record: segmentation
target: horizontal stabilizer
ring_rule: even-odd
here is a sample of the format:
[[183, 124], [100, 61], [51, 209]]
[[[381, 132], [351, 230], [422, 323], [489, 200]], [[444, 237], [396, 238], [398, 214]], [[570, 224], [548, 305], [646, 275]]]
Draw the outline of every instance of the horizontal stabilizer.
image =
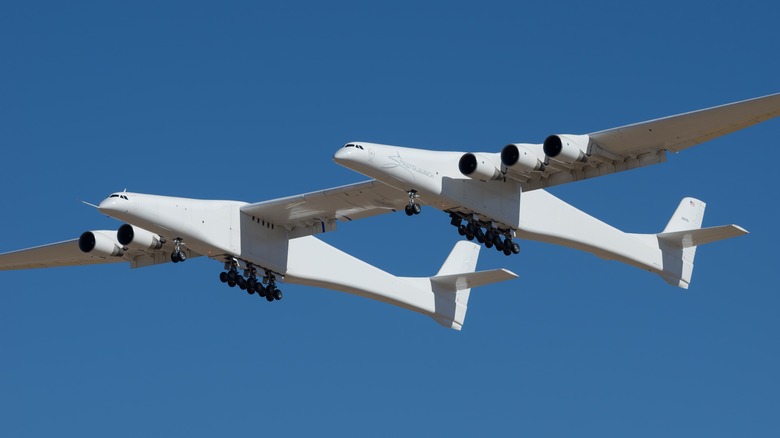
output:
[[656, 236], [663, 242], [682, 248], [687, 248], [694, 247], [713, 242], [748, 234], [748, 231], [741, 227], [733, 224], [722, 226], [660, 233]]
[[497, 269], [493, 270], [445, 275], [439, 275], [430, 278], [432, 283], [454, 290], [463, 290], [517, 278], [518, 276], [512, 272], [505, 269]]

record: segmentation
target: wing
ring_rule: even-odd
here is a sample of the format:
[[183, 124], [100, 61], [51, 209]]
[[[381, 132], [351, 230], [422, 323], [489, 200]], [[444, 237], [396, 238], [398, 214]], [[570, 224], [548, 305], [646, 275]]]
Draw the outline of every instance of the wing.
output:
[[274, 200], [245, 205], [241, 209], [242, 213], [260, 221], [285, 227], [290, 233], [290, 238], [316, 234], [334, 230], [338, 221], [348, 221], [396, 211], [405, 207], [408, 203], [408, 195], [402, 191], [375, 180], [363, 182]]
[[[79, 238], [65, 241], [16, 251], [0, 254], [0, 270], [15, 270], [56, 267], [129, 262], [131, 268], [148, 266], [168, 262], [171, 249], [167, 242], [160, 250], [148, 251], [143, 251], [131, 248], [124, 248], [119, 256], [99, 256], [82, 252], [79, 247]], [[92, 231], [107, 236], [115, 236], [117, 231], [111, 230]], [[189, 258], [196, 257], [201, 255], [186, 248]], [[117, 241], [116, 245], [121, 246]]]
[[678, 152], [690, 147], [773, 118], [780, 115], [780, 93], [762, 97], [662, 118], [601, 131], [589, 134], [581, 145], [581, 149], [589, 155], [586, 162], [567, 163], [548, 158], [548, 167], [543, 171], [514, 172], [526, 191], [628, 170], [666, 161], [666, 151]]

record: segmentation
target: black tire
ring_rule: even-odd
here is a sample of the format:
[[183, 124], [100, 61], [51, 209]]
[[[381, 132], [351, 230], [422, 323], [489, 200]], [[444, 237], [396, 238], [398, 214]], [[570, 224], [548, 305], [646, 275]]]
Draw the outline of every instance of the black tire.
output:
[[471, 241], [475, 238], [474, 234], [467, 233], [466, 236], [467, 239]]
[[228, 279], [227, 283], [230, 288], [231, 286], [231, 288], [236, 286], [236, 284], [235, 280]]
[[227, 272], [222, 272], [219, 274], [219, 278], [222, 283], [226, 283], [228, 280], [228, 276]]
[[520, 250], [520, 245], [515, 242], [513, 242], [510, 247], [512, 253], [515, 254], [519, 254]]
[[503, 253], [507, 256], [511, 255], [512, 253], [511, 249], [509, 247], [505, 247], [503, 250]]
[[187, 257], [186, 253], [182, 251], [179, 251], [178, 254], [178, 261], [181, 262], [182, 262], [186, 261]]
[[246, 286], [246, 292], [250, 295], [254, 294], [255, 290], [253, 287]]
[[485, 245], [488, 249], [489, 249], [493, 247], [494, 245], [492, 240], [487, 240], [486, 238]]
[[465, 236], [467, 232], [466, 229], [465, 225], [462, 224], [458, 226], [458, 231], [459, 235], [464, 236]]
[[277, 288], [275, 288], [273, 294], [275, 300], [281, 300], [283, 295], [281, 290]]
[[263, 297], [267, 296], [266, 295], [266, 289], [262, 284], [258, 284], [257, 287], [257, 292], [258, 296]]
[[494, 242], [496, 250], [500, 252], [504, 250], [504, 246], [502, 241], [499, 239], [495, 242]]
[[416, 214], [420, 214], [421, 210], [421, 206], [419, 204], [415, 203], [411, 206], [413, 214], [418, 215]]
[[247, 279], [247, 287], [250, 288], [250, 287], [254, 290], [258, 289], [257, 288], [257, 285], [258, 283], [256, 278], [255, 277], [251, 277]]
[[476, 238], [479, 243], [484, 243], [485, 241], [485, 235], [481, 229], [482, 228], [477, 228], [475, 235]]
[[467, 234], [475, 234], [476, 230], [476, 228], [474, 224], [472, 223], [468, 223], [466, 226], [466, 230]]
[[246, 281], [244, 278], [239, 276], [236, 281], [237, 284], [241, 290], [246, 290], [247, 286]]
[[172, 252], [174, 253], [171, 253], [171, 257], [170, 257], [172, 262], [174, 263], [178, 263], [179, 261], [178, 254], [176, 252]]
[[233, 281], [235, 282], [238, 275], [236, 271], [234, 270], [230, 270], [227, 275], [228, 275], [228, 279]]
[[408, 204], [405, 208], [405, 212], [407, 216], [411, 216], [415, 213], [414, 212], [411, 206], [409, 205]]
[[267, 292], [265, 298], [266, 296], [267, 301], [270, 302], [274, 301], [274, 299], [273, 294]]
[[488, 242], [493, 242], [495, 238], [495, 235], [493, 231], [492, 230], [488, 230], [485, 234], [485, 241]]

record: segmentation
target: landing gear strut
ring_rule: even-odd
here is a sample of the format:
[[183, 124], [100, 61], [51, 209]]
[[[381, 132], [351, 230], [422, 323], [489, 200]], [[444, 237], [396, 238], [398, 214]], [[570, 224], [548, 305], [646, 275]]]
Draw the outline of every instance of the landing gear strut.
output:
[[405, 209], [405, 213], [409, 216], [420, 214], [421, 210], [421, 207], [415, 200], [419, 198], [419, 196], [415, 190], [411, 190], [407, 192], [409, 198], [409, 202]]
[[515, 230], [498, 228], [494, 223], [486, 223], [473, 218], [465, 217], [462, 213], [450, 212], [451, 221], [451, 225], [457, 227], [458, 232], [461, 236], [465, 236], [468, 240], [473, 240], [476, 238], [478, 242], [483, 244], [488, 248], [495, 247], [497, 251], [502, 252], [506, 255], [517, 254], [520, 252], [520, 246], [511, 239]]

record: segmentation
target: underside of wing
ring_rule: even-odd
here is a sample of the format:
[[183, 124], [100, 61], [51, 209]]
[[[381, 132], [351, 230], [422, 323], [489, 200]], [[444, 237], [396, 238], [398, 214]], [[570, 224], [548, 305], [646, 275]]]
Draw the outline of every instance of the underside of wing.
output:
[[504, 149], [514, 153], [508, 156], [517, 157], [519, 153], [526, 153], [544, 161], [544, 168], [531, 170], [517, 166], [506, 166], [507, 176], [520, 181], [525, 191], [542, 188], [619, 172], [666, 161], [666, 151], [676, 152], [770, 119], [780, 115], [780, 93], [762, 97], [624, 126], [584, 135], [552, 135], [542, 144], [523, 144], [509, 145]]
[[68, 266], [114, 263], [129, 261], [122, 257], [100, 257], [87, 254], [79, 250], [78, 239], [70, 240], [11, 252], [0, 254], [0, 270], [14, 270]]
[[[161, 249], [144, 251], [133, 248], [124, 247], [116, 241], [116, 232], [112, 230], [91, 231], [103, 241], [108, 242], [112, 250], [106, 251], [96, 248], [89, 253], [83, 252], [79, 246], [79, 238], [0, 254], [0, 270], [16, 270], [57, 267], [129, 262], [131, 268], [135, 268], [170, 262], [171, 244], [165, 244]], [[185, 248], [188, 257], [193, 258], [201, 255]]]
[[246, 205], [240, 209], [242, 213], [266, 222], [287, 228], [291, 238], [321, 233], [334, 230], [337, 221], [348, 221], [396, 211], [405, 207], [408, 203], [408, 195], [402, 191], [375, 180], [283, 198]]

